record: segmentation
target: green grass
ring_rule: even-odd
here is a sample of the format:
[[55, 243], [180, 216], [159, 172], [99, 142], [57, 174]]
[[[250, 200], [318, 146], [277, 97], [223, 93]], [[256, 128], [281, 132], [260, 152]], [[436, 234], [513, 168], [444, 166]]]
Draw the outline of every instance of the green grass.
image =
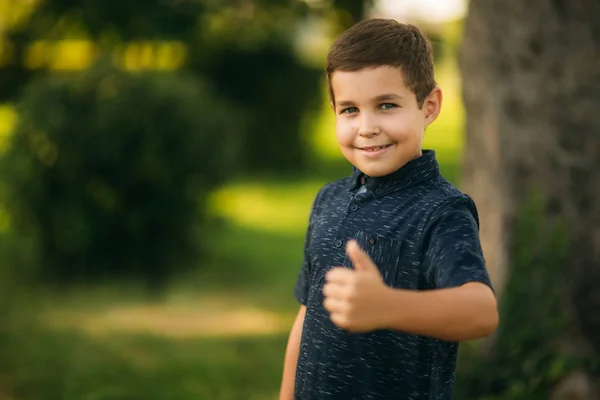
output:
[[196, 399], [243, 400], [276, 399], [281, 373], [281, 362], [286, 342], [286, 335], [279, 335], [239, 338], [217, 338], [182, 340], [172, 340], [143, 335], [113, 336], [106, 338], [92, 338], [76, 332], [64, 331], [50, 331], [31, 327], [16, 347], [9, 336], [0, 341], [0, 350], [6, 359], [7, 354], [11, 355], [9, 363], [5, 362], [0, 366], [0, 383], [5, 382], [4, 387], [0, 386], [0, 399], [3, 393], [11, 399], [61, 400], [180, 400]]
[[[230, 400], [275, 399], [278, 391], [288, 330], [298, 306], [291, 293], [302, 258], [302, 235], [279, 234], [222, 225], [212, 237], [214, 244], [211, 260], [191, 275], [175, 283], [165, 299], [157, 304], [146, 304], [140, 290], [123, 294], [118, 288], [74, 291], [68, 296], [45, 296], [34, 303], [23, 313], [25, 324], [12, 323], [0, 326], [0, 386], [0, 400], [3, 393], [12, 395], [11, 399], [36, 400], [83, 400], [88, 399], [117, 400], [187, 399]], [[153, 319], [169, 318], [178, 313], [189, 313], [191, 319], [221, 312], [225, 313], [248, 308], [274, 313], [283, 322], [275, 328], [264, 333], [243, 332], [235, 334], [204, 334], [201, 329], [188, 335], [166, 335], [163, 331], [176, 333], [177, 327], [160, 325], [161, 331], [143, 328], [120, 331], [99, 329], [86, 330], [88, 321], [125, 308], [150, 307], [156, 309]], [[74, 318], [72, 323], [61, 325], [46, 324], [46, 314], [51, 311]], [[236, 319], [225, 317], [221, 324], [237, 324]], [[216, 295], [216, 303], [206, 300]]]

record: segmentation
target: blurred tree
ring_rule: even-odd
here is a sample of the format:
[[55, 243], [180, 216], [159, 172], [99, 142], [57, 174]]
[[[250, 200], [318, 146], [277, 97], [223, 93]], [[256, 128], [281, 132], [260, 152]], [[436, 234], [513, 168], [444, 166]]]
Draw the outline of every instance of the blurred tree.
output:
[[[600, 121], [597, 116], [600, 104], [600, 3], [594, 0], [535, 0], [531, 2], [490, 0], [471, 0], [461, 55], [464, 97], [467, 114], [467, 137], [463, 187], [477, 200], [481, 214], [482, 239], [494, 282], [499, 291], [505, 287], [501, 305], [505, 312], [491, 355], [490, 368], [486, 370], [487, 394], [503, 399], [546, 399], [544, 391], [553, 392], [552, 399], [600, 399], [600, 386], [597, 377], [600, 371], [600, 219]], [[561, 229], [567, 245], [563, 259], [556, 251], [561, 247], [547, 238]], [[541, 198], [537, 210], [525, 208], [536, 192]], [[538, 215], [537, 220], [523, 226], [524, 210], [530, 215]], [[544, 308], [554, 298], [558, 298], [560, 307]], [[544, 346], [551, 359], [539, 357]], [[548, 321], [557, 319], [565, 322], [548, 325]], [[531, 254], [524, 263], [523, 253]], [[558, 261], [559, 269], [550, 267]], [[473, 393], [466, 398], [480, 398]], [[580, 360], [571, 364], [565, 360]]]
[[19, 108], [20, 117], [15, 133], [11, 136], [7, 153], [0, 160], [0, 170], [6, 186], [15, 236], [35, 236], [39, 248], [41, 264], [37, 272], [44, 281], [69, 282], [85, 282], [117, 277], [144, 277], [150, 288], [156, 291], [164, 285], [168, 277], [182, 268], [201, 251], [196, 230], [205, 215], [204, 202], [209, 192], [228, 176], [235, 162], [237, 122], [232, 118], [235, 108], [221, 101], [209, 86], [188, 75], [168, 73], [126, 73], [101, 64], [82, 73], [53, 75], [33, 81], [25, 89]]
[[[151, 2], [136, 0], [126, 2], [57, 0], [24, 2], [3, 1], [2, 50], [0, 66], [0, 101], [16, 102], [23, 92], [20, 123], [10, 152], [6, 155], [4, 175], [12, 191], [16, 223], [22, 223], [25, 230], [36, 227], [41, 243], [41, 257], [49, 280], [54, 273], [59, 280], [94, 279], [103, 268], [108, 268], [108, 275], [142, 270], [158, 282], [172, 254], [184, 253], [183, 248], [167, 248], [177, 242], [178, 234], [187, 235], [188, 226], [173, 227], [186, 219], [190, 198], [168, 200], [168, 196], [182, 196], [180, 180], [201, 179], [201, 197], [224, 177], [218, 173], [227, 171], [230, 179], [236, 170], [223, 168], [212, 157], [237, 151], [237, 169], [252, 173], [257, 170], [300, 170], [305, 158], [307, 141], [301, 136], [300, 119], [321, 102], [322, 71], [300, 63], [295, 47], [298, 31], [305, 28], [305, 21], [314, 11], [304, 1], [292, 0], [173, 1]], [[112, 71], [109, 78], [98, 78], [98, 71], [76, 78], [95, 58], [111, 59], [116, 67], [137, 72], [157, 63], [145, 59], [166, 46], [155, 44], [168, 43], [184, 61], [181, 72], [212, 84], [210, 92], [196, 86], [195, 80], [161, 76], [134, 78], [134, 74]], [[327, 17], [346, 7], [354, 20], [362, 17], [362, 2], [336, 2], [331, 14], [319, 12]], [[114, 100], [123, 104], [120, 108], [94, 97], [112, 84], [120, 88]], [[146, 135], [134, 157], [114, 156], [131, 147], [134, 134]], [[148, 167], [168, 181], [154, 181], [139, 171]], [[175, 137], [175, 148], [159, 150], [156, 146]], [[200, 161], [186, 169], [180, 169], [193, 153]], [[177, 209], [177, 215], [168, 219], [164, 205], [168, 203]], [[178, 232], [169, 243], [159, 243], [172, 228]], [[164, 125], [147, 122], [167, 113]], [[238, 127], [232, 137], [219, 133], [230, 131], [231, 121]], [[128, 108], [148, 111], [144, 120]], [[69, 67], [64, 58], [82, 58]], [[162, 110], [160, 106], [167, 98], [173, 101]], [[149, 246], [162, 254], [141, 251]], [[180, 128], [174, 118], [182, 118]], [[208, 100], [217, 93], [214, 103]]]

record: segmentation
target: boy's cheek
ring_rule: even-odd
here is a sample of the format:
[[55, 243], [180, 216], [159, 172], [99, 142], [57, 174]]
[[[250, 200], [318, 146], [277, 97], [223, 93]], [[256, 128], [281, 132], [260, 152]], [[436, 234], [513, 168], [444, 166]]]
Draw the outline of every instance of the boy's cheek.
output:
[[336, 121], [335, 128], [336, 126], [336, 131], [339, 135], [343, 134], [347, 134], [347, 133], [349, 129], [349, 125], [348, 121], [343, 120], [340, 116], [336, 116]]
[[354, 136], [353, 129], [346, 123], [336, 125], [336, 136], [339, 144], [343, 146], [351, 146], [353, 145], [355, 134]]

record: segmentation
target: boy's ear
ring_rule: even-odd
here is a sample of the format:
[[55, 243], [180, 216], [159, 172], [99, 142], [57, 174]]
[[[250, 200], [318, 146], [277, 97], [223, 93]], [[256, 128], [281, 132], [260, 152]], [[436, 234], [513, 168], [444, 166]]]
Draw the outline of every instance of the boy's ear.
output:
[[439, 87], [435, 87], [425, 99], [423, 104], [423, 108], [425, 117], [426, 126], [427, 126], [436, 120], [441, 110], [442, 100], [443, 97], [441, 89]]

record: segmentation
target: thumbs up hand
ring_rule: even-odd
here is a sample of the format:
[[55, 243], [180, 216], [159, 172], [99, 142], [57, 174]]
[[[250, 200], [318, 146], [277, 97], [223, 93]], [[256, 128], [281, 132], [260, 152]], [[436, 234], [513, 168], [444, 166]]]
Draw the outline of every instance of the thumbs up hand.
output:
[[324, 304], [325, 309], [330, 312], [330, 318], [334, 324], [343, 329], [354, 332], [365, 332], [382, 328], [381, 323], [386, 317], [382, 314], [387, 311], [386, 300], [386, 292], [393, 290], [385, 284], [378, 268], [369, 257], [358, 245], [355, 241], [350, 241], [345, 249], [355, 269], [351, 270], [343, 267], [335, 267], [326, 274], [326, 283], [323, 288], [323, 293], [325, 297]]

